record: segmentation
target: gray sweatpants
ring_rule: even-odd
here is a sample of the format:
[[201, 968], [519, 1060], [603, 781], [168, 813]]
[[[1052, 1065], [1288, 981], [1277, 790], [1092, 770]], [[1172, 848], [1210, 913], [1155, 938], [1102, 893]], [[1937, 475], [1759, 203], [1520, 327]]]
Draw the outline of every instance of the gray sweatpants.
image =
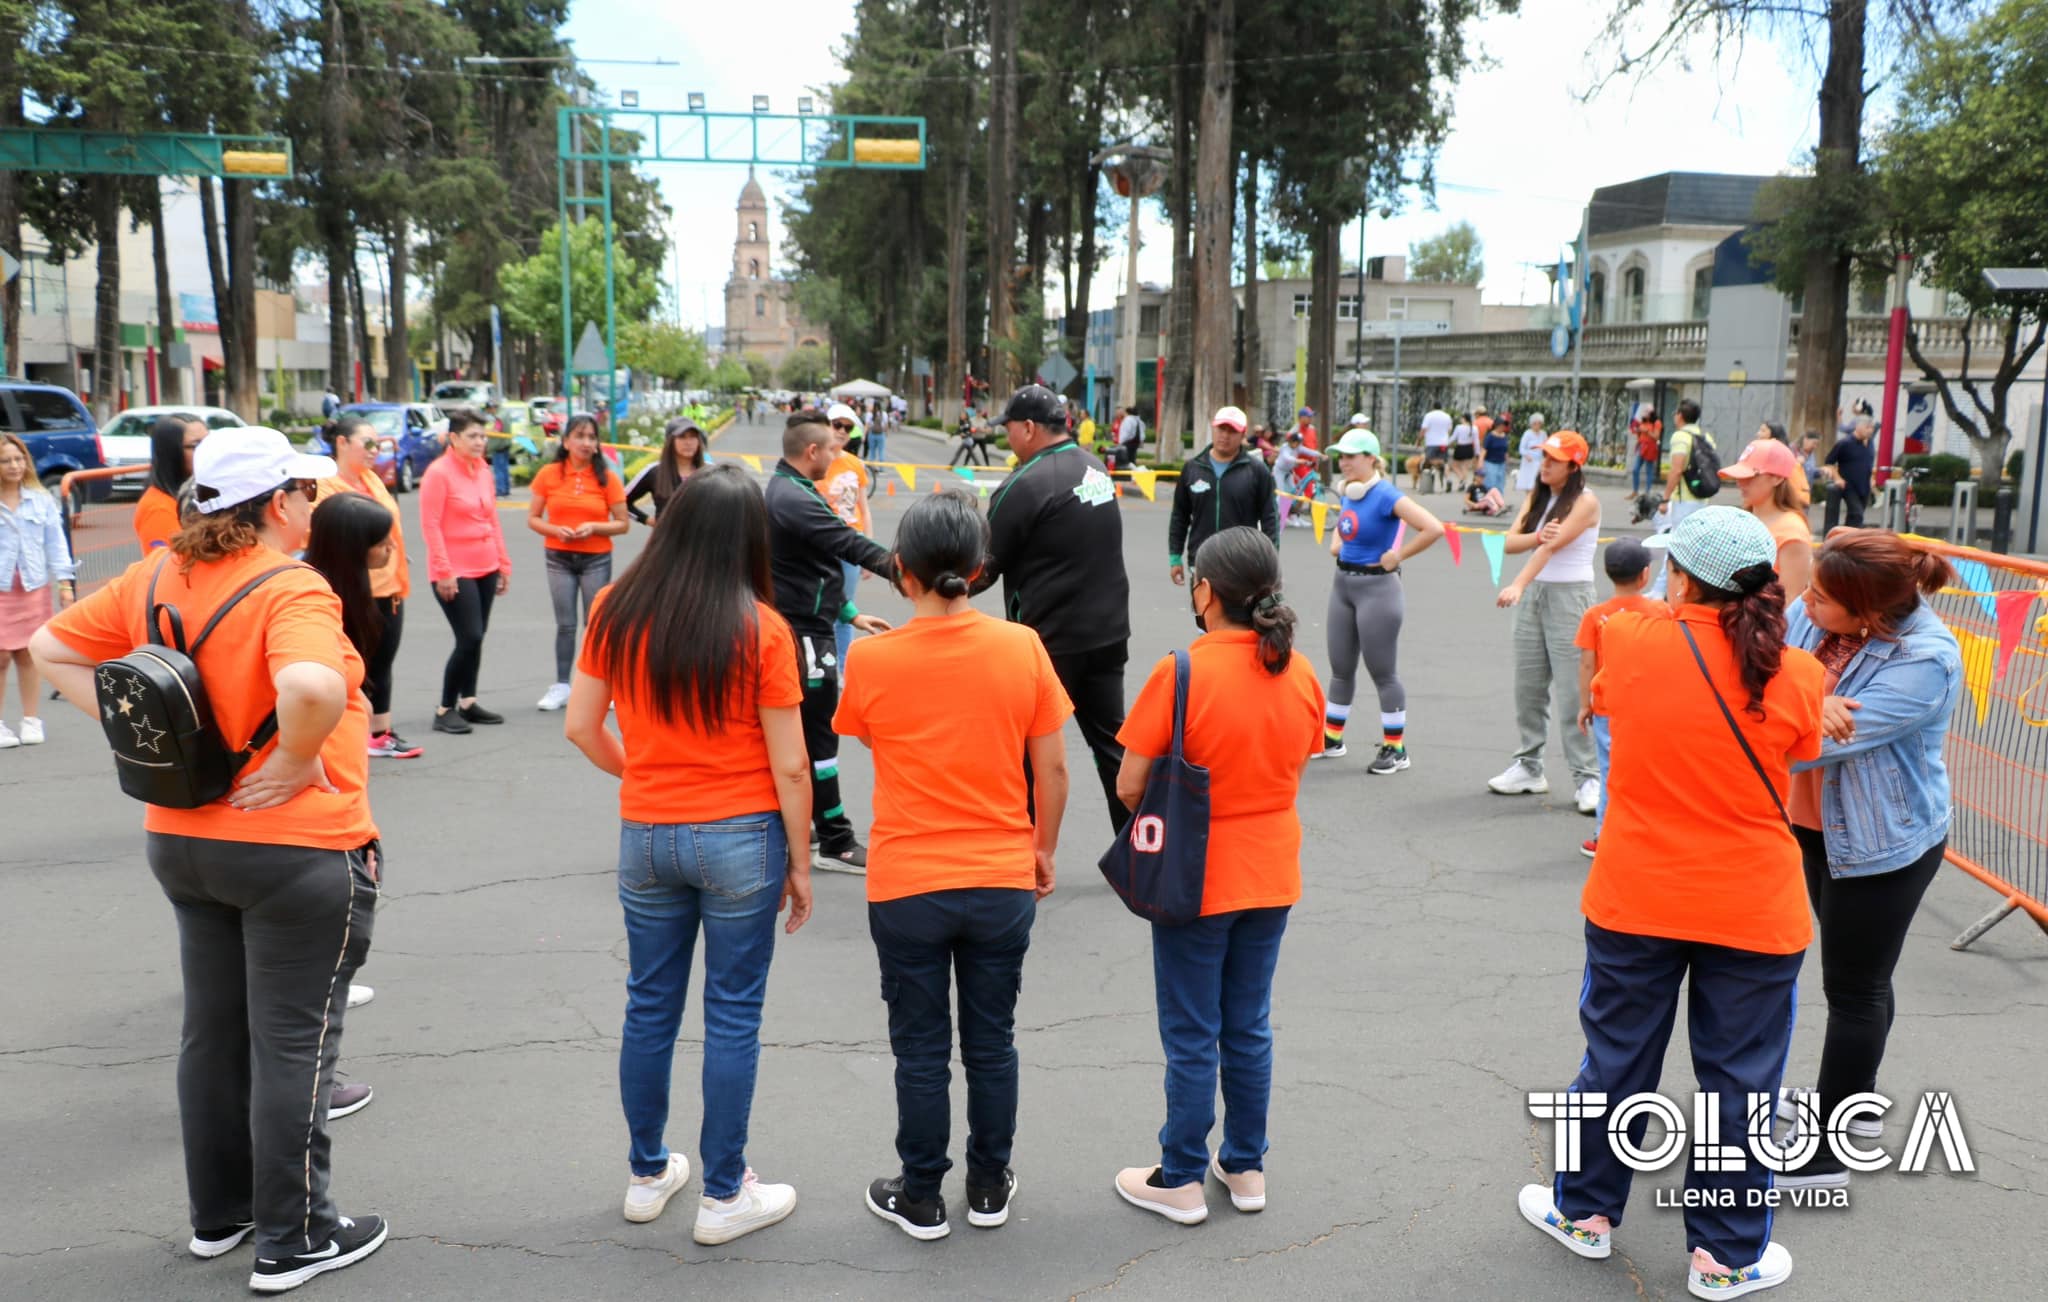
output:
[[150, 833], [147, 860], [176, 913], [185, 1006], [176, 1083], [191, 1215], [195, 1229], [218, 1229], [254, 1221], [256, 1254], [273, 1259], [322, 1249], [336, 1228], [337, 1214], [328, 1193], [329, 1153], [326, 1118], [350, 979], [367, 955], [378, 886], [369, 879], [364, 852], [244, 843]]
[[1331, 674], [1328, 696], [1330, 704], [1347, 708], [1353, 701], [1357, 668], [1361, 659], [1376, 687], [1382, 716], [1405, 713], [1405, 691], [1397, 672], [1398, 641], [1405, 612], [1404, 594], [1398, 575], [1348, 573], [1340, 570], [1334, 574], [1326, 619], [1326, 635]]
[[1543, 771], [1545, 745], [1551, 719], [1556, 718], [1566, 759], [1576, 783], [1600, 776], [1594, 742], [1577, 728], [1579, 651], [1574, 645], [1579, 622], [1595, 600], [1595, 585], [1589, 582], [1535, 582], [1531, 582], [1516, 608], [1513, 635], [1516, 714], [1521, 743], [1514, 756], [1536, 772]]

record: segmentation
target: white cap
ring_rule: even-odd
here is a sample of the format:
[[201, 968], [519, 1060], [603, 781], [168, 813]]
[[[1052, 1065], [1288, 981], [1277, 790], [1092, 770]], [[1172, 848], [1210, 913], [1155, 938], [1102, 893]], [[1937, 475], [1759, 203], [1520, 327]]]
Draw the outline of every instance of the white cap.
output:
[[1367, 428], [1369, 424], [1369, 419], [1364, 413], [1360, 412], [1352, 415], [1349, 420], [1348, 425], [1353, 428]]
[[848, 420], [857, 426], [861, 423], [858, 416], [850, 405], [843, 403], [834, 403], [826, 413], [828, 422], [842, 420]]
[[1239, 408], [1233, 405], [1227, 405], [1217, 410], [1211, 421], [1212, 426], [1226, 426], [1243, 433], [1247, 428], [1248, 423], [1245, 413]]
[[[194, 454], [195, 505], [202, 514], [215, 513], [265, 495], [294, 480], [330, 478], [339, 472], [335, 461], [330, 457], [297, 452], [283, 433], [268, 427], [251, 426], [216, 430], [200, 443]], [[212, 495], [200, 496], [209, 489]]]

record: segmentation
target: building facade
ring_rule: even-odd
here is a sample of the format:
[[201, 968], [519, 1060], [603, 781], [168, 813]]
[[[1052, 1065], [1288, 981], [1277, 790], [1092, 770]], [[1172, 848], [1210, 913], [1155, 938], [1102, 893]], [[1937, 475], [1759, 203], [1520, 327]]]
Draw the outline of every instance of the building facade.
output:
[[751, 170], [737, 202], [733, 264], [725, 289], [725, 314], [721, 335], [723, 352], [729, 356], [761, 358], [779, 370], [790, 352], [804, 346], [831, 348], [829, 331], [804, 319], [795, 301], [791, 282], [774, 277], [767, 198]]

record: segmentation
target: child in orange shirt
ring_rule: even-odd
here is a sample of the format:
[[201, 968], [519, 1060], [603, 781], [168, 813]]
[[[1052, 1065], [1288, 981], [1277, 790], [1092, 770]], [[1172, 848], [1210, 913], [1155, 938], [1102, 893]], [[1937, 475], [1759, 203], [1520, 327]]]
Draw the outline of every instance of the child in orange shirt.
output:
[[1600, 773], [1601, 795], [1597, 812], [1595, 836], [1582, 842], [1582, 851], [1589, 859], [1596, 854], [1599, 829], [1607, 808], [1607, 782], [1610, 752], [1610, 733], [1605, 717], [1594, 712], [1591, 685], [1600, 663], [1599, 639], [1602, 627], [1612, 615], [1628, 611], [1648, 613], [1669, 612], [1665, 602], [1643, 596], [1650, 560], [1649, 550], [1634, 539], [1622, 538], [1607, 545], [1604, 566], [1616, 595], [1590, 608], [1582, 618], [1573, 641], [1580, 652], [1579, 672], [1580, 730], [1589, 734], [1595, 742]]

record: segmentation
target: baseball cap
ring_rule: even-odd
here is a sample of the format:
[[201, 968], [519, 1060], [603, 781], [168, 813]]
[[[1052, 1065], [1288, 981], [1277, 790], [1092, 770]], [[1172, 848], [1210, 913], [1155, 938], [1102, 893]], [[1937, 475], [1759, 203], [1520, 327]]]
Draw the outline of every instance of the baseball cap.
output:
[[1797, 456], [1785, 445], [1774, 440], [1761, 440], [1752, 443], [1744, 450], [1736, 464], [1720, 468], [1719, 474], [1722, 479], [1739, 481], [1753, 478], [1760, 474], [1769, 474], [1785, 479], [1793, 479], [1799, 470]]
[[1369, 428], [1369, 419], [1363, 412], [1353, 413], [1348, 422], [1349, 427], [1356, 428]]
[[1330, 449], [1332, 455], [1371, 455], [1377, 457], [1381, 455], [1380, 443], [1376, 436], [1368, 430], [1354, 428], [1347, 431]]
[[1616, 539], [1607, 546], [1604, 557], [1604, 568], [1610, 579], [1632, 579], [1646, 571], [1652, 559], [1649, 549], [1640, 540], [1625, 537]]
[[1755, 566], [1774, 566], [1777, 558], [1776, 541], [1768, 527], [1748, 511], [1726, 506], [1707, 506], [1685, 517], [1670, 533], [1655, 535], [1643, 543], [1648, 549], [1665, 549], [1673, 562], [1703, 584], [1726, 591], [1740, 591], [1734, 576]]
[[215, 513], [266, 495], [292, 480], [331, 478], [338, 473], [337, 463], [330, 457], [303, 453], [294, 449], [284, 434], [269, 427], [252, 426], [217, 430], [203, 440], [194, 454], [195, 505], [202, 514]]
[[1541, 450], [1548, 457], [1580, 466], [1585, 464], [1589, 455], [1589, 448], [1585, 439], [1575, 431], [1565, 430], [1553, 434], [1542, 443]]
[[1315, 413], [1312, 407], [1303, 406], [1298, 411], [1298, 416], [1313, 416]]
[[1064, 425], [1064, 408], [1059, 398], [1048, 388], [1042, 385], [1030, 384], [1018, 389], [1009, 399], [997, 423], [1004, 424], [1014, 421], [1029, 421], [1048, 426]]
[[1241, 432], [1245, 431], [1248, 423], [1245, 413], [1239, 408], [1233, 405], [1227, 405], [1218, 409], [1211, 421], [1212, 426], [1226, 426]]
[[828, 410], [826, 414], [828, 422], [846, 420], [858, 425], [860, 423], [857, 413], [846, 403], [835, 403]]

